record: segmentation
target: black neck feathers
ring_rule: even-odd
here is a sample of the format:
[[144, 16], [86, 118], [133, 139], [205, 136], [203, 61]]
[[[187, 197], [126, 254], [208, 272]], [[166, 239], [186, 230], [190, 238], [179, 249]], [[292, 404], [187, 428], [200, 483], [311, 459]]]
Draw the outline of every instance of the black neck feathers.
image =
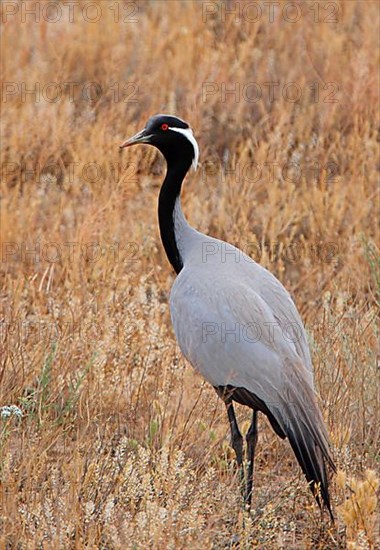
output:
[[178, 249], [176, 237], [176, 230], [174, 222], [174, 208], [181, 191], [182, 183], [190, 167], [194, 157], [194, 148], [187, 138], [179, 134], [174, 148], [172, 143], [170, 148], [159, 147], [167, 162], [167, 172], [159, 194], [158, 214], [161, 239], [169, 261], [178, 275], [183, 267], [183, 260]]

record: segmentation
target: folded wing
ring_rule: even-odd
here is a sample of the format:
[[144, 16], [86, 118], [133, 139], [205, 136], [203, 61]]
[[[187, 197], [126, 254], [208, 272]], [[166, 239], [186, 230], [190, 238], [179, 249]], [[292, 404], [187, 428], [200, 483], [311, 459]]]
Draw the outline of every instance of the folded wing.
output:
[[313, 387], [311, 365], [305, 365], [308, 356], [297, 343], [296, 337], [305, 339], [304, 330], [297, 312], [300, 331], [289, 334], [284, 324], [294, 317], [293, 313], [280, 316], [274, 313], [270, 303], [263, 298], [262, 285], [261, 293], [241, 279], [225, 278], [217, 269], [211, 278], [209, 274], [203, 278], [202, 271], [186, 273], [186, 267], [176, 280], [171, 294], [170, 305], [173, 325], [181, 351], [193, 366], [216, 388], [236, 388], [236, 400], [251, 407], [256, 408], [267, 414], [275, 430], [281, 436], [288, 439], [316, 498], [318, 491], [330, 511], [325, 461], [334, 469], [334, 464], [330, 453], [328, 437]]

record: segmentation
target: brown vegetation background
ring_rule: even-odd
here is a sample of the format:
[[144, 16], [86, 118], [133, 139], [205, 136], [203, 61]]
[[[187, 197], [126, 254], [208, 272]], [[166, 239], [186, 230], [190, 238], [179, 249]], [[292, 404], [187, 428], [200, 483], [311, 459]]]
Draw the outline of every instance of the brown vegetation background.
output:
[[[376, 319], [379, 303], [378, 201], [379, 45], [379, 3], [372, 1], [296, 2], [301, 14], [283, 1], [272, 16], [264, 2], [114, 1], [76, 2], [70, 15], [63, 2], [2, 2], [2, 146], [1, 235], [1, 407], [17, 405], [23, 418], [2, 408], [0, 424], [0, 548], [162, 548], [175, 549], [266, 548], [374, 548], [380, 543], [375, 509], [379, 470], [379, 371], [376, 362]], [[214, 392], [184, 360], [175, 342], [168, 311], [168, 296], [174, 277], [160, 243], [156, 216], [157, 196], [166, 166], [154, 148], [137, 147], [119, 154], [118, 143], [142, 128], [149, 116], [158, 112], [174, 113], [190, 122], [201, 149], [200, 166], [185, 182], [183, 204], [190, 222], [204, 232], [235, 243], [267, 267], [290, 289], [307, 327], [321, 406], [329, 429], [340, 474], [330, 488], [337, 518], [335, 527], [317, 509], [287, 442], [280, 441], [261, 416], [252, 514], [243, 514], [224, 407]], [[240, 423], [247, 430], [250, 413], [239, 408]]]

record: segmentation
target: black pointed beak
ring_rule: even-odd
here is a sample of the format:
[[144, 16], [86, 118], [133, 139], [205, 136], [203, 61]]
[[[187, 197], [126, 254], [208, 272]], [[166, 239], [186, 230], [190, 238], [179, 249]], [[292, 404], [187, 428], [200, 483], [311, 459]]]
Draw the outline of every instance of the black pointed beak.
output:
[[139, 132], [132, 137], [123, 142], [119, 147], [120, 147], [120, 149], [128, 147], [135, 144], [142, 143], [149, 143], [150, 137], [151, 139], [151, 134], [146, 133], [146, 132], [145, 128], [143, 130]]

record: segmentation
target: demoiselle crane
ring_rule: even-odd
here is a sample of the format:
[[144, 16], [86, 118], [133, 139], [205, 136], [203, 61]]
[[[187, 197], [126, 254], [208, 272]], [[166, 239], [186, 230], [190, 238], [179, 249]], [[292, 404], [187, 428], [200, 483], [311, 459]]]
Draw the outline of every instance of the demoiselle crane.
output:
[[[170, 312], [177, 341], [184, 356], [215, 389], [226, 405], [231, 431], [231, 441], [239, 468], [246, 507], [251, 507], [254, 459], [258, 433], [257, 420], [259, 412], [265, 414], [277, 435], [288, 439], [313, 493], [320, 505], [320, 495], [332, 518], [326, 469], [326, 463], [335, 471], [327, 433], [314, 390], [312, 365], [305, 330], [295, 305], [286, 289], [272, 274], [233, 245], [198, 232], [188, 224], [181, 208], [180, 195], [182, 183], [191, 166], [196, 169], [198, 161], [199, 149], [190, 126], [184, 121], [174, 116], [159, 114], [150, 118], [144, 129], [120, 145], [121, 149], [139, 143], [154, 145], [163, 155], [167, 163], [167, 172], [159, 194], [158, 214], [161, 237], [167, 256], [177, 275], [170, 294]], [[246, 474], [243, 462], [243, 438], [239, 429], [233, 406], [234, 401], [253, 409], [252, 422], [246, 436]]]

